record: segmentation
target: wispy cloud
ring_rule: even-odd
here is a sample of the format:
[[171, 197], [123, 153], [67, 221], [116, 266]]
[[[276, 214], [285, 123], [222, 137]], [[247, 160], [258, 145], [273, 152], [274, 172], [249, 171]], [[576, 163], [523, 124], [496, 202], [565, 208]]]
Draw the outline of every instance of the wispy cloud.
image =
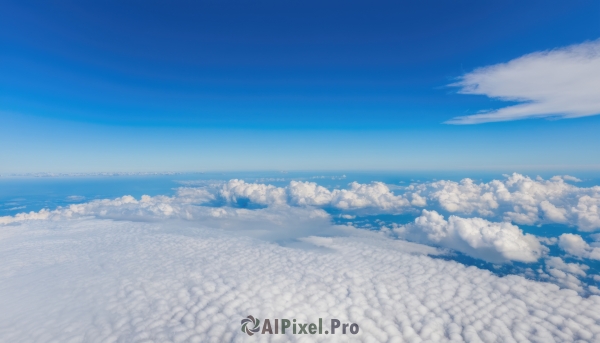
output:
[[476, 124], [490, 122], [509, 121], [522, 119], [551, 117], [556, 118], [574, 118], [600, 114], [600, 40], [593, 41], [552, 50], [532, 53], [504, 63], [480, 68], [462, 76], [459, 81], [450, 85], [461, 88], [459, 93], [482, 95], [503, 100], [523, 102], [519, 104], [498, 109], [465, 116], [455, 117], [445, 123], [452, 124]]

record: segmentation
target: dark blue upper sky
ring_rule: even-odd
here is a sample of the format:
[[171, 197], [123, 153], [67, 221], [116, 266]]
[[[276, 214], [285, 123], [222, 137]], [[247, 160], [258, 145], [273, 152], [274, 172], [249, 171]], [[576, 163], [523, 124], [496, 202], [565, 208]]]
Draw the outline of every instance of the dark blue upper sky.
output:
[[481, 66], [503, 62], [533, 51], [549, 49], [600, 37], [600, 2], [592, 1], [278, 1], [31, 1], [3, 2], [1, 22], [2, 64], [0, 82], [3, 110], [70, 119], [120, 124], [278, 125], [304, 126], [401, 125], [410, 122], [440, 122], [465, 112], [493, 106], [478, 97], [453, 95], [446, 85], [465, 72]]
[[575, 44], [600, 37], [600, 2], [591, 0], [557, 1], [277, 1], [1, 1], [0, 10], [0, 116], [17, 126], [40, 119], [61, 123], [88, 123], [110, 127], [187, 127], [225, 129], [309, 130], [386, 129], [413, 127], [441, 130], [447, 119], [507, 105], [503, 102], [476, 95], [462, 95], [447, 85], [478, 67], [505, 62], [528, 53]]

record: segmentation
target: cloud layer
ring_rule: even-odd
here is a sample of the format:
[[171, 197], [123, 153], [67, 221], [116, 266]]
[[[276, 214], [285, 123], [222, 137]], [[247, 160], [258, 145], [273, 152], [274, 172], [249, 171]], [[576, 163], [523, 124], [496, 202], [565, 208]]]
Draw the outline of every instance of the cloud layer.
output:
[[82, 204], [76, 204], [53, 211], [22, 213], [15, 216], [0, 217], [0, 224], [31, 219], [41, 219], [92, 215], [101, 218], [145, 218], [145, 220], [177, 217], [182, 219], [193, 218], [194, 212], [202, 211], [196, 205], [228, 206], [238, 208], [251, 208], [289, 206], [301, 208], [322, 208], [339, 210], [350, 214], [379, 214], [420, 213], [422, 208], [470, 217], [477, 216], [496, 221], [506, 221], [523, 225], [533, 225], [555, 223], [571, 225], [582, 231], [592, 231], [600, 229], [600, 186], [580, 187], [574, 185], [580, 180], [569, 175], [555, 176], [547, 180], [538, 177], [534, 179], [516, 172], [500, 180], [479, 183], [467, 178], [459, 182], [447, 180], [412, 184], [406, 187], [387, 185], [378, 181], [366, 184], [350, 182], [347, 189], [328, 189], [313, 182], [293, 181], [284, 187], [258, 183], [250, 183], [236, 179], [225, 182], [215, 182], [199, 187], [180, 187], [174, 197], [158, 196], [144, 196], [139, 200], [127, 196], [112, 200], [97, 200]]
[[[573, 291], [559, 289], [556, 285], [531, 281], [518, 276], [498, 277], [487, 271], [425, 256], [417, 245], [388, 239], [373, 233], [347, 237], [313, 237], [304, 239], [322, 249], [293, 249], [211, 228], [210, 222], [194, 227], [166, 222], [137, 222], [89, 219], [27, 221], [15, 226], [4, 226], [0, 234], [0, 308], [0, 340], [8, 342], [56, 341], [117, 342], [245, 342], [248, 337], [240, 331], [240, 320], [250, 314], [260, 318], [295, 318], [302, 322], [332, 317], [360, 324], [360, 333], [351, 339], [361, 342], [419, 341], [536, 341], [543, 342], [600, 341], [600, 296], [582, 298]], [[259, 335], [251, 338], [258, 342], [307, 341], [347, 341], [347, 336], [279, 336]], [[553, 269], [580, 272], [576, 267], [555, 261]], [[270, 223], [269, 214], [255, 209], [264, 221]]]
[[[164, 341], [183, 342], [243, 342], [246, 338], [239, 328], [240, 319], [250, 314], [260, 318], [295, 318], [304, 322], [333, 317], [360, 324], [361, 334], [351, 338], [365, 342], [414, 341], [600, 341], [600, 289], [583, 281], [600, 279], [582, 260], [599, 259], [597, 242], [588, 244], [580, 235], [570, 234], [544, 239], [525, 233], [512, 222], [580, 224], [580, 230], [594, 230], [597, 217], [598, 187], [584, 188], [571, 184], [580, 180], [563, 175], [546, 180], [515, 174], [483, 184], [467, 179], [457, 182], [444, 180], [401, 187], [375, 182], [364, 184], [351, 182], [346, 189], [330, 190], [315, 183], [293, 181], [284, 187], [234, 180], [208, 183], [201, 187], [180, 187], [174, 196], [124, 196], [0, 218], [0, 308], [9, 310], [0, 311], [0, 341], [17, 342], [43, 341], [136, 342]], [[350, 220], [360, 219], [361, 214], [421, 212], [412, 223], [373, 231], [361, 230], [349, 225], [334, 225], [328, 209]], [[552, 283], [533, 281], [517, 275], [500, 277], [481, 269], [446, 260], [449, 249], [502, 266], [525, 264], [518, 274]], [[252, 337], [258, 341], [345, 341], [342, 337], [264, 336]], [[549, 249], [543, 245], [557, 244], [563, 257], [548, 256]]]
[[482, 95], [507, 101], [521, 102], [521, 104], [505, 107], [497, 110], [487, 111], [472, 115], [457, 117], [446, 122], [450, 124], [474, 124], [544, 117], [573, 118], [600, 114], [600, 40], [597, 40], [563, 48], [529, 54], [507, 62], [478, 69], [462, 76], [461, 80], [450, 86], [462, 87], [458, 93]]

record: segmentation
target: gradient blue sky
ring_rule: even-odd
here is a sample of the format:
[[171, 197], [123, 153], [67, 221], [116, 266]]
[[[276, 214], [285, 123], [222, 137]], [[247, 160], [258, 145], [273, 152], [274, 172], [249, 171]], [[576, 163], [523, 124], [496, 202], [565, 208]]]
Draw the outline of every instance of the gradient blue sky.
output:
[[506, 62], [527, 54], [600, 39], [600, 1], [455, 1], [93, 1], [1, 1], [0, 10], [0, 173], [39, 172], [252, 170], [422, 170], [483, 169], [506, 171], [549, 170], [600, 170], [600, 116], [556, 120], [534, 119], [472, 125], [443, 124], [452, 118], [504, 107], [511, 104], [481, 95], [458, 94], [458, 88], [447, 86], [477, 68]]

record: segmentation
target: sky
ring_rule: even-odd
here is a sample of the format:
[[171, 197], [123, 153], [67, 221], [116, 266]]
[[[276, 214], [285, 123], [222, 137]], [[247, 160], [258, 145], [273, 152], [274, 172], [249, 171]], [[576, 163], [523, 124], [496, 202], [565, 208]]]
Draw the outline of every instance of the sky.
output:
[[129, 171], [292, 170], [491, 170], [507, 172], [534, 170], [599, 170], [600, 160], [594, 152], [600, 145], [600, 17], [600, 2], [578, 1], [421, 1], [417, 2], [293, 1], [204, 1], [152, 2], [2, 1], [0, 14], [0, 173]]

